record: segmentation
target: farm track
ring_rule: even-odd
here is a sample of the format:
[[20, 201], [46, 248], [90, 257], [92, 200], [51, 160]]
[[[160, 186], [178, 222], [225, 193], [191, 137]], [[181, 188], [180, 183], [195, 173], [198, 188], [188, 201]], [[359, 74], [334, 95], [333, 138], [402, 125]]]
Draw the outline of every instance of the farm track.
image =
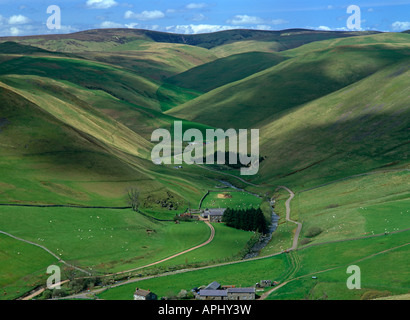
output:
[[58, 260], [58, 262], [62, 263], [71, 268], [73, 268], [90, 276], [91, 276], [91, 273], [87, 271], [75, 266], [68, 263], [61, 259], [58, 255], [54, 253], [50, 250], [44, 246], [38, 244], [21, 238], [15, 236], [6, 232], [0, 230], [0, 234], [2, 234], [12, 238], [19, 241], [24, 242], [31, 245], [38, 247], [42, 249], [50, 254]]
[[[288, 187], [281, 186], [276, 189], [286, 189], [290, 193], [290, 197], [286, 202], [286, 219], [290, 222], [297, 224], [297, 228], [294, 237], [292, 247], [287, 251], [294, 251], [303, 249], [314, 246], [318, 246], [327, 244], [358, 240], [363, 239], [384, 236], [386, 234], [381, 234], [341, 240], [332, 241], [310, 245], [299, 249], [297, 249], [298, 241], [302, 227], [301, 223], [291, 220], [290, 215], [290, 203], [295, 195]], [[283, 254], [283, 252], [279, 252], [270, 255], [243, 260], [242, 260], [203, 267], [198, 268], [186, 269], [143, 278], [135, 279], [125, 282], [120, 283], [110, 287], [115, 287], [148, 279], [193, 271], [219, 267], [229, 265], [250, 261], [259, 260], [276, 256]], [[392, 172], [399, 172], [410, 171], [410, 169], [400, 169], [398, 170], [389, 170], [366, 173], [355, 175], [340, 179], [308, 189], [301, 191], [304, 192], [322, 187], [331, 184], [339, 182], [344, 180], [362, 176]], [[271, 185], [256, 185], [236, 176], [230, 174], [219, 172], [218, 171], [197, 165], [197, 166], [206, 170], [211, 171], [228, 176], [230, 176], [251, 186], [258, 187], [266, 187]], [[286, 276], [287, 279], [296, 274], [300, 266], [296, 265], [301, 261], [295, 262], [293, 257], [291, 258], [292, 264], [292, 270], [289, 275]], [[31, 299], [40, 294], [43, 290], [30, 295], [30, 299]], [[274, 288], [276, 290], [285, 285], [290, 281], [287, 281]], [[397, 233], [409, 231], [410, 229], [396, 231], [390, 233]], [[135, 269], [133, 271], [154, 265], [154, 264], [153, 264]], [[173, 256], [166, 259], [166, 261], [171, 259], [176, 256]], [[118, 274], [130, 272], [131, 271], [124, 271]], [[177, 255], [181, 255], [187, 252], [184, 252]], [[99, 291], [105, 291], [105, 288]], [[163, 262], [163, 261], [155, 263], [156, 264]], [[84, 209], [88, 207], [80, 207]], [[6, 204], [0, 204], [0, 205], [8, 205]], [[295, 279], [289, 280], [294, 281]], [[189, 251], [195, 250], [193, 249]]]
[[208, 240], [205, 242], [199, 245], [179, 253], [169, 257], [153, 263], [143, 266], [129, 270], [123, 271], [116, 273], [105, 275], [104, 276], [104, 277], [108, 276], [112, 276], [119, 275], [136, 271], [142, 269], [157, 265], [161, 263], [165, 262], [177, 257], [195, 250], [203, 247], [207, 245], [212, 242], [215, 236], [215, 230], [213, 226], [207, 221], [204, 221], [210, 229], [211, 230], [211, 234]]
[[[103, 275], [103, 277], [114, 276], [132, 272], [142, 269], [154, 266], [195, 250], [196, 250], [205, 246], [212, 242], [215, 236], [215, 229], [208, 221], [204, 221], [210, 229], [211, 233], [209, 239], [205, 242], [199, 245], [176, 254], [169, 257], [153, 263], [133, 269], [111, 274]], [[78, 270], [85, 273], [89, 276], [92, 276], [89, 272], [74, 266], [62, 260], [55, 254], [51, 251], [45, 247], [37, 244], [14, 236], [5, 232], [0, 231], [0, 233], [11, 237], [15, 239], [41, 248], [49, 253], [61, 262], [70, 267]], [[28, 300], [32, 299], [40, 294], [46, 289], [41, 288], [36, 291], [32, 293], [28, 296], [23, 298], [23, 300]], [[69, 280], [66, 280], [54, 285], [56, 286], [69, 282]], [[88, 277], [80, 277], [77, 279], [83, 279]]]
[[347, 266], [356, 264], [363, 261], [367, 260], [379, 255], [391, 252], [392, 251], [410, 245], [410, 242], [392, 248], [375, 253], [349, 263], [338, 266], [331, 268], [326, 269], [311, 273], [291, 279], [287, 281], [286, 281], [272, 289], [263, 294], [262, 295], [258, 300], [265, 300], [269, 295], [290, 283], [303, 278], [309, 277], [323, 273], [331, 271], [342, 268]]

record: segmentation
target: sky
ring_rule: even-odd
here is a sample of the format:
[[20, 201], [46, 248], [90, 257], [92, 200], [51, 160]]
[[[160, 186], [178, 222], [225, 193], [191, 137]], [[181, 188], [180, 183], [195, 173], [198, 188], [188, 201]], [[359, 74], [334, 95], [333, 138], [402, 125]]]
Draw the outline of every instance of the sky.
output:
[[[16, 36], [46, 34], [69, 33], [98, 28], [135, 28], [186, 34], [193, 34], [233, 29], [281, 30], [295, 28], [302, 28], [320, 30], [348, 30], [348, 18], [358, 11], [348, 13], [347, 9], [351, 4], [360, 7], [360, 30], [375, 30], [389, 32], [398, 32], [410, 29], [410, 0], [352, 0], [348, 1], [342, 0], [208, 0], [175, 0], [171, 1], [159, 0], [144, 1], [120, 0], [35, 0], [28, 1], [14, 0], [0, 0], [0, 36]], [[61, 23], [59, 28], [53, 28], [46, 22], [51, 20], [51, 24], [55, 26], [58, 20], [54, 19], [56, 11], [47, 12], [48, 6], [58, 6], [61, 13]]]

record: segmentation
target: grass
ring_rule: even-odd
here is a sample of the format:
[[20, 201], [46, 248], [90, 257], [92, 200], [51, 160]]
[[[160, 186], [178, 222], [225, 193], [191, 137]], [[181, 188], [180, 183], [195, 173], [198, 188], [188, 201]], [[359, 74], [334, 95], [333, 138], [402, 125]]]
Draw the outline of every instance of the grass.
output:
[[238, 287], [244, 287], [251, 286], [263, 279], [280, 280], [287, 265], [287, 259], [283, 256], [257, 261], [253, 261], [220, 267], [194, 271], [186, 273], [151, 279], [125, 285], [115, 288], [109, 289], [98, 296], [103, 299], [110, 300], [128, 300], [133, 299], [133, 295], [136, 287], [149, 289], [160, 297], [176, 295], [183, 289], [188, 290], [217, 281], [223, 285], [235, 285]]
[[210, 231], [204, 223], [183, 223], [177, 226], [173, 222], [165, 223], [155, 222], [129, 210], [57, 208], [44, 208], [2, 207], [0, 213], [2, 221], [2, 230], [24, 239], [43, 245], [66, 260], [83, 267], [91, 268], [97, 272], [109, 272], [120, 271], [145, 265], [162, 259], [205, 242], [209, 237]]
[[343, 181], [296, 195], [294, 200], [293, 207], [299, 216], [299, 220], [304, 224], [301, 236], [303, 237], [307, 230], [312, 227], [319, 227], [324, 231], [313, 239], [313, 243], [342, 239], [366, 236], [410, 228], [410, 214], [407, 209], [409, 205], [408, 177], [408, 172], [389, 172], [360, 177]]
[[[190, 89], [195, 91], [205, 93], [222, 86], [245, 78], [282, 62], [284, 58], [275, 54], [258, 52], [250, 52], [252, 53], [247, 53], [229, 56], [230, 57], [215, 60], [211, 62], [204, 64], [174, 76], [166, 79], [166, 83], [175, 85], [179, 87]], [[232, 70], [231, 72], [225, 73], [226, 70]]]
[[174, 259], [168, 261], [159, 265], [160, 266], [185, 265], [190, 264], [213, 263], [215, 262], [242, 258], [241, 255], [246, 247], [247, 244], [254, 235], [254, 233], [235, 229], [228, 227], [223, 224], [214, 223], [213, 226], [215, 229], [215, 239], [209, 244], [199, 249], [183, 255]]
[[273, 67], [260, 72], [238, 82], [232, 83], [214, 90], [167, 112], [169, 114], [186, 119], [207, 124], [215, 127], [226, 128], [230, 127], [239, 128], [248, 128], [258, 126], [260, 121], [265, 121], [268, 114], [270, 121], [279, 118], [281, 113], [332, 93], [360, 80], [387, 66], [408, 58], [409, 48], [383, 46], [379, 45], [369, 45], [360, 48], [350, 47], [341, 47], [312, 52], [283, 62]]
[[[268, 299], [347, 299], [352, 300], [373, 298], [407, 293], [410, 288], [410, 284], [408, 280], [408, 258], [409, 246], [397, 248], [378, 255], [373, 255], [408, 242], [408, 233], [391, 235], [380, 238], [375, 238], [344, 243], [324, 245], [319, 247], [314, 247], [299, 251], [302, 267], [297, 274], [296, 279], [270, 295]], [[346, 272], [347, 267], [352, 264], [357, 265], [361, 268], [361, 290], [349, 290], [346, 286], [346, 281], [349, 276]], [[317, 276], [317, 280], [311, 279], [311, 275]]]
[[[212, 191], [207, 195], [202, 203], [202, 208], [224, 208], [241, 209], [245, 209], [250, 207], [254, 207], [256, 208], [260, 206], [263, 200], [255, 196], [246, 192], [228, 192], [221, 190], [220, 192], [216, 192]], [[227, 198], [224, 197], [227, 196]]]
[[50, 78], [56, 80], [65, 80], [88, 89], [101, 90], [110, 94], [119, 99], [134, 103], [141, 106], [159, 110], [159, 106], [156, 100], [156, 92], [159, 86], [148, 80], [121, 68], [88, 60], [68, 58], [44, 57], [25, 56], [23, 57], [17, 57], [4, 63], [0, 64], [0, 74], [35, 75]]
[[[32, 38], [18, 38], [18, 42], [61, 53], [8, 43], [0, 45], [0, 94], [1, 98], [0, 135], [0, 202], [123, 206], [127, 204], [126, 189], [131, 186], [141, 188], [144, 212], [157, 218], [170, 219], [189, 205], [194, 208], [206, 191], [215, 189], [216, 180], [225, 179], [219, 173], [187, 166], [178, 171], [171, 166], [154, 166], [150, 160], [150, 135], [155, 128], [171, 128], [175, 120], [184, 118], [184, 126], [204, 130], [211, 127], [260, 128], [261, 156], [265, 157], [258, 175], [251, 178], [252, 182], [266, 184], [262, 189], [234, 182], [255, 192], [273, 192], [276, 185], [287, 185], [297, 194], [291, 205], [293, 219], [303, 222], [301, 240], [311, 227], [320, 227], [323, 232], [312, 239], [312, 246], [287, 255], [156, 278], [108, 290], [100, 296], [105, 299], [131, 299], [136, 286], [151, 289], [160, 296], [175, 295], [180, 291], [215, 281], [249, 287], [264, 278], [282, 281], [299, 277], [274, 294], [271, 298], [356, 299], [408, 293], [408, 248], [404, 247], [375, 256], [371, 255], [407, 242], [408, 233], [388, 234], [410, 227], [408, 171], [387, 172], [390, 169], [408, 169], [408, 143], [409, 47], [407, 34], [382, 34], [354, 37], [365, 33], [333, 33], [293, 30], [278, 32], [235, 30], [212, 34], [185, 36], [135, 30], [97, 30], [68, 35], [54, 35]], [[0, 207], [1, 230], [44, 245], [68, 261], [101, 272], [122, 271], [156, 261], [206, 241], [210, 235], [206, 224], [156, 222], [150, 218], [124, 210]], [[8, 262], [0, 267], [0, 286], [8, 293], [1, 298], [11, 299], [44, 281], [44, 270], [54, 259], [38, 248], [1, 236], [0, 257]], [[253, 234], [217, 224], [215, 240], [209, 245], [158, 266], [164, 270], [187, 264], [207, 264], [237, 258]], [[289, 195], [282, 190], [276, 194], [276, 210], [281, 218], [279, 227], [262, 256], [290, 248], [295, 225], [284, 221], [284, 203]], [[233, 198], [217, 198], [223, 190], [207, 195], [202, 207], [228, 207], [241, 208], [261, 205], [261, 199], [244, 192], [230, 192]], [[363, 269], [363, 291], [347, 291], [345, 268], [354, 261]], [[322, 243], [385, 232], [387, 236], [337, 243]], [[177, 210], [163, 209], [159, 203], [170, 199], [179, 206]], [[361, 173], [382, 170], [386, 172], [327, 183]], [[310, 274], [334, 268], [320, 274], [317, 282], [312, 281]]]
[[0, 235], [0, 258], [2, 262], [0, 268], [0, 300], [8, 300], [15, 299], [34, 287], [39, 283], [45, 283], [46, 279], [45, 275], [48, 265], [58, 264], [57, 260], [51, 255], [39, 248], [21, 242], [4, 235]]

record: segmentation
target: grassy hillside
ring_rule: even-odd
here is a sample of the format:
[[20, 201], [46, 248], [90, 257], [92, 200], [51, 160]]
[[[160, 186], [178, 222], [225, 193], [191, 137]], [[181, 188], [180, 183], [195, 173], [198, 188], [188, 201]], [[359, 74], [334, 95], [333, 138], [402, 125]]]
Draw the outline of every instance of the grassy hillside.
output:
[[[201, 65], [184, 72], [168, 78], [164, 80], [164, 84], [158, 89], [157, 93], [158, 97], [161, 102], [161, 108], [165, 111], [191, 100], [202, 94], [222, 86], [245, 78], [251, 75], [273, 66], [283, 61], [283, 57], [274, 54], [258, 52], [247, 53], [234, 55], [207, 63]], [[232, 70], [227, 73], [226, 70]]]
[[28, 43], [48, 50], [55, 51], [74, 52], [115, 50], [117, 47], [131, 43], [141, 44], [146, 42], [169, 43], [184, 44], [209, 49], [235, 42], [250, 41], [264, 41], [275, 42], [279, 44], [281, 50], [293, 48], [313, 41], [317, 41], [334, 38], [358, 36], [359, 35], [376, 33], [374, 32], [335, 32], [317, 31], [301, 29], [292, 29], [280, 31], [244, 30], [230, 30], [213, 33], [191, 35], [167, 33], [147, 30], [133, 29], [97, 29], [68, 34], [0, 38], [0, 41], [5, 40], [18, 41], [25, 44]]
[[[3, 84], [0, 88], [2, 100], [1, 108], [2, 126], [0, 134], [1, 162], [2, 171], [1, 196], [2, 202], [21, 202], [32, 201], [42, 203], [76, 202], [81, 203], [96, 200], [100, 203], [108, 203], [107, 199], [94, 193], [92, 188], [83, 189], [74, 187], [69, 181], [127, 181], [147, 179], [144, 175], [136, 171], [112, 154], [105, 148], [103, 143], [91, 135], [91, 132], [87, 133], [71, 126], [48, 113], [22, 96], [14, 92]], [[114, 192], [113, 197], [119, 197], [123, 203], [125, 188], [119, 194]], [[75, 120], [68, 117], [68, 121]], [[58, 106], [64, 106], [61, 102]]]
[[155, 94], [158, 87], [156, 84], [148, 80], [126, 70], [113, 66], [79, 59], [48, 57], [42, 57], [24, 56], [22, 57], [16, 57], [0, 64], [0, 75], [10, 74], [27, 75], [35, 75], [58, 80], [68, 81], [84, 88], [103, 91], [121, 100], [131, 102], [144, 107], [155, 109], [159, 109]]
[[244, 128], [259, 126], [258, 122], [265, 120], [267, 115], [271, 118], [279, 118], [283, 112], [332, 93], [366, 77], [388, 65], [409, 57], [409, 49], [405, 48], [375, 45], [357, 47], [346, 46], [316, 51], [285, 61], [274, 67], [258, 73], [238, 82], [218, 88], [167, 112], [168, 114], [217, 127], [225, 128], [229, 127]]
[[[264, 278], [290, 282], [269, 298], [356, 299], [407, 293], [407, 246], [409, 221], [408, 149], [410, 66], [409, 33], [324, 32], [298, 29], [278, 31], [232, 30], [210, 34], [181, 35], [134, 29], [109, 29], [80, 32], [75, 34], [0, 38], [0, 200], [2, 204], [54, 204], [116, 207], [128, 205], [127, 189], [132, 187], [140, 189], [141, 215], [129, 210], [93, 208], [56, 208], [0, 206], [1, 230], [44, 245], [71, 263], [103, 273], [126, 270], [163, 259], [207, 240], [211, 230], [202, 222], [176, 224], [154, 219], [172, 219], [188, 207], [196, 209], [207, 190], [221, 190], [205, 197], [201, 207], [235, 206], [239, 208], [262, 205], [266, 213], [270, 210], [267, 202], [246, 192], [231, 192], [232, 198], [223, 196], [232, 189], [221, 187], [221, 180], [229, 181], [238, 187], [277, 198], [275, 212], [280, 215], [279, 227], [261, 254], [269, 255], [291, 247], [296, 224], [285, 221], [285, 202], [290, 195], [282, 189], [275, 192], [277, 185], [286, 185], [297, 194], [291, 204], [291, 218], [303, 224], [298, 251], [274, 257], [147, 280], [137, 284], [160, 295], [175, 295], [181, 290], [215, 281], [239, 286], [252, 285]], [[235, 178], [240, 171], [224, 166], [213, 166], [214, 171], [197, 166], [154, 165], [151, 160], [151, 133], [158, 128], [173, 129], [174, 121], [182, 119], [184, 129], [235, 128], [260, 128], [261, 161], [259, 174], [245, 179], [263, 186], [249, 185]], [[15, 298], [44, 280], [44, 268], [55, 260], [37, 248], [1, 235], [0, 254], [9, 264], [0, 267], [0, 283], [4, 299]], [[254, 234], [215, 224], [216, 236], [211, 244], [143, 272], [157, 272], [238, 259]], [[345, 266], [356, 262], [367, 271], [363, 291], [347, 292]], [[101, 298], [130, 298], [136, 284], [105, 291]], [[384, 280], [377, 279], [377, 268], [372, 267], [371, 261], [390, 268], [395, 259], [398, 272], [387, 272]], [[315, 284], [310, 277], [314, 272], [324, 276]], [[321, 231], [312, 236], [315, 227]]]
[[403, 62], [387, 68], [363, 80], [337, 92], [290, 111], [278, 119], [271, 118], [261, 129], [262, 142], [261, 151], [270, 160], [262, 162], [260, 172], [263, 181], [272, 181], [293, 185], [298, 188], [306, 188], [355, 174], [397, 167], [408, 167], [408, 136], [406, 132], [409, 125], [409, 117], [407, 105], [410, 74], [408, 62]]

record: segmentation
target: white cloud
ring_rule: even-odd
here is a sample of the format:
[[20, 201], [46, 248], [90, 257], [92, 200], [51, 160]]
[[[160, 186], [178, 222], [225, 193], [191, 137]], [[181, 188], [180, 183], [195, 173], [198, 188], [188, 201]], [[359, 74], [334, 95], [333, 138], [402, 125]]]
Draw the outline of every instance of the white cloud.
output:
[[[289, 21], [282, 19], [277, 19], [270, 21], [270, 24], [275, 25], [288, 24], [289, 22]], [[266, 22], [269, 23], [269, 21]]]
[[128, 28], [132, 29], [137, 27], [138, 25], [139, 27], [139, 23], [131, 23], [129, 24], [125, 24], [125, 27]]
[[102, 22], [99, 26], [101, 28], [108, 28], [106, 29], [113, 28], [123, 28], [124, 26], [122, 24], [113, 22], [111, 21], [106, 21]]
[[187, 5], [186, 8], [189, 9], [201, 9], [206, 7], [207, 6], [206, 3], [191, 3]]
[[8, 23], [11, 25], [15, 25], [26, 24], [30, 22], [30, 19], [22, 15], [14, 15], [9, 18]]
[[266, 20], [256, 16], [241, 15], [237, 15], [232, 18], [233, 19], [227, 20], [227, 23], [237, 25], [277, 25], [289, 23], [290, 22], [282, 19]]
[[241, 15], [237, 15], [232, 19], [228, 20], [227, 22], [231, 24], [241, 25], [252, 24], [262, 24], [265, 22], [264, 19], [255, 16]]
[[128, 19], [135, 19], [145, 21], [149, 20], [160, 19], [165, 17], [165, 15], [162, 11], [156, 10], [152, 11], [144, 11], [140, 13], [135, 13], [131, 11], [127, 11], [125, 14], [125, 18]]
[[258, 30], [272, 30], [272, 27], [268, 25], [257, 25], [256, 28]]
[[407, 22], [397, 21], [392, 24], [393, 31], [404, 31], [410, 29], [410, 22], [406, 21]]
[[315, 29], [325, 31], [329, 31], [332, 29], [326, 26], [319, 26], [319, 27]]
[[86, 3], [87, 6], [92, 9], [107, 9], [115, 6], [119, 4], [114, 0], [88, 0]]
[[10, 35], [13, 36], [18, 36], [20, 34], [20, 30], [18, 28], [14, 27], [13, 27], [11, 28], [10, 29]]
[[214, 25], [203, 24], [195, 25], [192, 24], [188, 25], [182, 25], [170, 26], [166, 27], [166, 31], [171, 32], [183, 34], [190, 34], [209, 33], [234, 29], [235, 29], [239, 28], [234, 26]]

